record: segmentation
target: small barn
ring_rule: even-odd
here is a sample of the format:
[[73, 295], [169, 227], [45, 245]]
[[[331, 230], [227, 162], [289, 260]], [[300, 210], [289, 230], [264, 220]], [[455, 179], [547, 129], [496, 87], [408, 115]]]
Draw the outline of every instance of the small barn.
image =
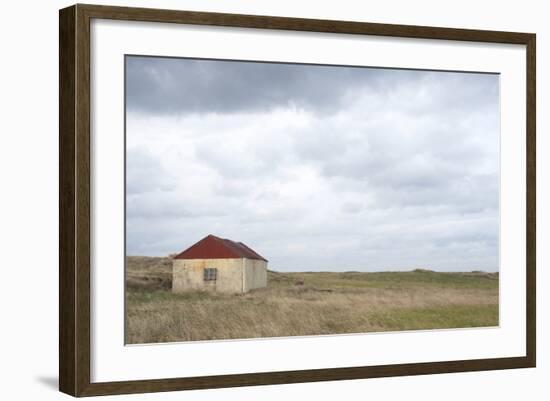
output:
[[216, 291], [230, 293], [244, 293], [256, 288], [267, 287], [267, 260], [243, 243], [217, 237], [212, 234], [204, 238], [173, 258], [173, 273], [172, 288], [173, 292], [182, 292], [190, 290], [197, 290]]

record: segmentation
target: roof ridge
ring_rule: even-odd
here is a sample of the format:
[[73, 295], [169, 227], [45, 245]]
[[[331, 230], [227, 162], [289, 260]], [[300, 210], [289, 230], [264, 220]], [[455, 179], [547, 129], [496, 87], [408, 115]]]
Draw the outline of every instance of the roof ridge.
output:
[[212, 254], [212, 258], [238, 258], [257, 259], [267, 261], [266, 259], [242, 242], [216, 236], [212, 234], [208, 234], [208, 235], [180, 253], [175, 256], [175, 259], [189, 259], [196, 258], [200, 259], [207, 258]]

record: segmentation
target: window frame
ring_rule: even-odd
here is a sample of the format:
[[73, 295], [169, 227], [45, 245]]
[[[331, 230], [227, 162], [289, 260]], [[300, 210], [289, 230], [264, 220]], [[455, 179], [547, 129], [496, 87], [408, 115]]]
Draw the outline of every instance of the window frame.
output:
[[214, 267], [205, 267], [203, 271], [203, 281], [206, 282], [216, 282], [217, 280], [217, 271], [218, 269]]

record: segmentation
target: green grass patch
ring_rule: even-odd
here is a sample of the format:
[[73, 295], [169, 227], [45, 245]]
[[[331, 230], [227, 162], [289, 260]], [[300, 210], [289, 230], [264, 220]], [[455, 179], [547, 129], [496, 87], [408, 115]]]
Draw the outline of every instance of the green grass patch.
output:
[[370, 322], [377, 326], [383, 327], [385, 331], [397, 330], [414, 330], [444, 328], [457, 328], [498, 326], [499, 322], [499, 314], [498, 305], [446, 305], [444, 306], [421, 308], [399, 308], [389, 309], [382, 312], [372, 314], [369, 318]]
[[498, 275], [490, 273], [446, 273], [421, 270], [408, 272], [352, 272], [334, 273], [330, 272], [278, 273], [272, 273], [269, 278], [276, 284], [285, 284], [289, 281], [301, 279], [307, 285], [341, 288], [367, 288], [400, 289], [415, 288], [428, 286], [432, 288], [481, 289], [498, 289], [499, 284]]

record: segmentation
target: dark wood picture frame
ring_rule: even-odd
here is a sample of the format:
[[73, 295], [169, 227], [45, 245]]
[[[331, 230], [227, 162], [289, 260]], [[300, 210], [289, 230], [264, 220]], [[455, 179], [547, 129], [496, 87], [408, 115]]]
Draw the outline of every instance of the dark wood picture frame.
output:
[[[536, 60], [535, 56], [536, 34], [353, 22], [181, 11], [88, 5], [79, 4], [60, 10], [59, 18], [59, 123], [60, 135], [59, 196], [60, 252], [59, 281], [59, 391], [75, 396], [86, 396], [275, 384], [473, 371], [534, 367], [536, 363], [536, 177], [535, 122], [536, 118], [535, 91]], [[449, 40], [515, 44], [526, 45], [527, 94], [526, 123], [527, 166], [526, 217], [526, 356], [501, 358], [322, 369], [144, 380], [91, 383], [90, 378], [90, 105], [90, 21], [94, 18], [105, 19], [270, 29]]]

